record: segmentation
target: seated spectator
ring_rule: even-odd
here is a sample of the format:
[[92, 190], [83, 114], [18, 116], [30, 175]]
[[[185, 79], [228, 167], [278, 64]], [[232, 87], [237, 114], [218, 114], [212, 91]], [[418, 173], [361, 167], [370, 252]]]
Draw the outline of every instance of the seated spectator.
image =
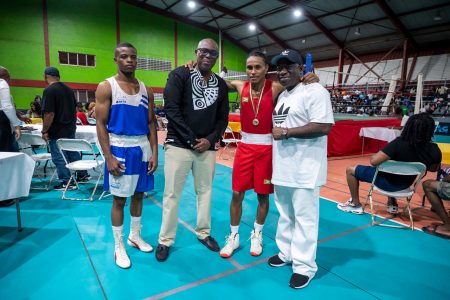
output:
[[[410, 117], [403, 130], [401, 136], [389, 143], [380, 151], [371, 157], [370, 162], [371, 166], [366, 166], [360, 165], [348, 167], [346, 171], [347, 181], [350, 190], [351, 198], [345, 203], [338, 204], [337, 208], [345, 212], [349, 212], [363, 215], [364, 211], [359, 199], [359, 181], [371, 183], [375, 174], [376, 167], [387, 160], [392, 160], [408, 162], [421, 162], [426, 166], [428, 171], [436, 172], [438, 170], [442, 157], [441, 151], [437, 145], [432, 142], [435, 126], [434, 120], [426, 113], [421, 113]], [[415, 180], [415, 176], [405, 176], [389, 174], [380, 172], [377, 177], [376, 185], [382, 189], [388, 191], [400, 191], [410, 186]], [[395, 198], [388, 198], [388, 212], [394, 214], [398, 214], [398, 205]]]
[[81, 121], [81, 125], [89, 125], [86, 115], [83, 111], [83, 107], [82, 103], [77, 103], [76, 110], [76, 114], [77, 118]]
[[34, 102], [38, 102], [42, 107], [42, 99], [40, 95], [36, 95], [33, 101]]
[[166, 115], [164, 109], [162, 105], [158, 104], [159, 105], [155, 105], [154, 112], [155, 110], [155, 115], [158, 116], [162, 117], [166, 117]]
[[34, 101], [30, 103], [30, 108], [27, 112], [26, 116], [29, 118], [42, 118], [42, 112], [40, 103], [38, 101]]
[[403, 117], [403, 110], [401, 106], [395, 106], [394, 110], [390, 115], [390, 116], [401, 120]]
[[85, 108], [86, 114], [88, 118], [95, 118], [95, 102], [89, 102], [85, 104]]
[[425, 194], [432, 206], [432, 208], [436, 213], [443, 223], [442, 225], [433, 224], [429, 226], [421, 228], [424, 232], [444, 238], [450, 239], [450, 219], [446, 211], [442, 200], [450, 200], [450, 173], [441, 180], [443, 181], [433, 180], [428, 180], [423, 183], [423, 187]]

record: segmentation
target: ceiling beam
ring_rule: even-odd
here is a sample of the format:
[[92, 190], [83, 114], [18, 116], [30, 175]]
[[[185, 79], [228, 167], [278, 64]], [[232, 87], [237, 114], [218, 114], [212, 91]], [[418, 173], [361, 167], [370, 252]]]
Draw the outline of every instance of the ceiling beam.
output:
[[[438, 9], [450, 6], [450, 1], [418, 9], [416, 9], [397, 14], [398, 17], [400, 17], [422, 12], [431, 10]], [[331, 29], [329, 30], [332, 32], [339, 30], [357, 26], [361, 25], [370, 24], [384, 20], [388, 20], [386, 16], [384, 16], [379, 18], [367, 21], [362, 21], [358, 23], [354, 23], [351, 25], [346, 25]], [[274, 31], [287, 28], [308, 22], [308, 20], [305, 20], [293, 23], [270, 29]], [[322, 34], [321, 32], [304, 36], [300, 36], [292, 38], [285, 40], [287, 42], [300, 39], [303, 39]], [[255, 37], [262, 33], [259, 33], [252, 36], [248, 36], [246, 37], [237, 39], [238, 41], [242, 41], [249, 38]], [[334, 14], [332, 13], [328, 13], [326, 14], [315, 17], [318, 19]], [[271, 44], [265, 44], [260, 47], [265, 47], [273, 45], [273, 43], [269, 43]], [[348, 10], [355, 7], [351, 6], [343, 11]], [[369, 2], [371, 3], [366, 4], [373, 4], [373, 2]], [[378, 26], [380, 25], [374, 24]]]
[[[170, 12], [164, 10], [146, 3], [140, 2], [136, 0], [120, 0], [123, 2], [157, 14], [185, 23], [191, 25], [195, 27], [200, 28], [218, 35], [218, 29], [210, 26], [203, 25], [202, 23], [191, 20]], [[247, 53], [250, 52], [250, 49], [226, 33], [222, 33], [223, 37], [229, 40]]]
[[[234, 10], [239, 10], [248, 6], [252, 5], [257, 2], [259, 2], [262, 0], [255, 0], [250, 2], [235, 8]], [[207, 21], [201, 24], [207, 25], [207, 24], [216, 20], [225, 16], [227, 15], [223, 13], [222, 14]]]
[[[371, 1], [359, 4], [360, 5], [354, 5], [349, 7], [343, 8], [339, 10], [331, 12], [328, 12], [318, 16], [315, 18], [319, 19], [333, 15], [338, 15], [338, 14], [358, 7], [362, 7], [367, 5], [371, 5], [373, 4], [372, 0]], [[274, 31], [290, 27], [308, 22], [309, 21], [305, 19], [303, 20], [297, 21], [293, 23], [288, 24], [274, 28], [271, 29], [271, 31]], [[239, 41], [260, 35], [262, 33], [257, 33], [257, 34], [243, 38], [238, 39]], [[286, 8], [291, 8], [288, 6], [286, 6]]]
[[224, 7], [215, 3], [210, 2], [206, 0], [198, 0], [197, 3], [208, 7], [226, 14], [244, 21], [250, 21], [255, 22], [255, 24], [258, 28], [260, 30], [265, 34], [272, 40], [283, 48], [285, 49], [288, 48], [288, 45], [269, 30], [263, 25], [259, 23], [251, 17], [234, 10]]
[[404, 37], [409, 40], [414, 48], [417, 49], [418, 47], [417, 43], [407, 29], [399, 19], [396, 15], [394, 11], [389, 7], [385, 0], [374, 0], [375, 2], [385, 14], [391, 22]]
[[[252, 16], [252, 20], [256, 21], [264, 18], [281, 12], [289, 8], [289, 6], [282, 4], [282, 5], [273, 9], [269, 11], [266, 11], [258, 15]], [[223, 31], [227, 31], [237, 27], [242, 26], [242, 24], [246, 21], [241, 21], [224, 28], [223, 27]], [[263, 33], [259, 33], [257, 35], [261, 34]]]
[[[450, 1], [443, 3], [426, 7], [421, 9], [417, 9], [397, 14], [398, 17], [406, 16], [421, 12], [437, 9], [445, 7], [450, 6]], [[330, 30], [332, 32], [362, 25], [375, 23], [383, 20], [387, 20], [387, 17], [382, 17], [375, 19], [351, 24], [353, 25], [346, 25], [334, 28]], [[320, 35], [323, 33], [319, 32], [320, 33], [316, 33], [294, 37], [289, 39], [284, 40], [289, 43], [289, 42], [301, 39], [307, 39], [311, 37]], [[272, 43], [261, 45], [261, 47], [269, 47], [275, 44]], [[428, 27], [433, 28], [438, 27], [443, 25], [439, 24], [437, 25], [432, 25]], [[281, 28], [275, 28], [271, 30], [274, 31], [285, 28], [285, 27]], [[237, 41], [242, 41], [246, 38], [241, 38]], [[424, 27], [420, 29], [425, 29]]]
[[[181, 0], [177, 0], [179, 1], [176, 1], [170, 5], [167, 6], [165, 10], [168, 11], [170, 11], [171, 8], [181, 2]], [[167, 5], [164, 1], [162, 2], [166, 5]]]
[[[310, 13], [302, 6], [303, 10], [303, 15], [315, 26], [334, 44], [338, 46], [340, 48], [344, 48], [344, 43], [343, 43], [336, 38], [317, 18]], [[279, 1], [292, 7], [298, 7], [300, 4], [296, 2], [298, 1], [293, 1], [279, 0]]]

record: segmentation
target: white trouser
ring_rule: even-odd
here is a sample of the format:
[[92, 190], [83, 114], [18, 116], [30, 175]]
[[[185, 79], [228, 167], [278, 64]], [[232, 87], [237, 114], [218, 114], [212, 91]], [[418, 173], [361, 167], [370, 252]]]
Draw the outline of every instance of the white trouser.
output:
[[320, 186], [313, 189], [285, 187], [284, 186], [274, 185], [275, 195], [275, 203], [280, 214], [276, 236], [276, 242], [279, 249], [279, 257], [286, 262], [292, 262], [293, 272], [308, 276], [313, 278], [317, 270], [317, 266], [315, 261], [318, 236], [319, 206], [319, 200]]

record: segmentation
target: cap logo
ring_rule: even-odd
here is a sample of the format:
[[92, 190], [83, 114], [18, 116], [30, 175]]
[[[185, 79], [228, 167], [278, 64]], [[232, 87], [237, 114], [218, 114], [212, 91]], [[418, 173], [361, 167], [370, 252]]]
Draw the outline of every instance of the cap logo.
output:
[[285, 56], [289, 54], [289, 51], [288, 50], [284, 50], [282, 53], [282, 55], [286, 55]]

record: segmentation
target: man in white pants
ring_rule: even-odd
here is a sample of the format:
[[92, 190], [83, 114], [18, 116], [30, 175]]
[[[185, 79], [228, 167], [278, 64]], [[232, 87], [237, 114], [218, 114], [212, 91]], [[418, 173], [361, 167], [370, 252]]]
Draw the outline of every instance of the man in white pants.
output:
[[273, 114], [274, 127], [272, 131], [274, 139], [273, 150], [273, 171], [272, 180], [275, 190], [275, 203], [280, 214], [276, 237], [276, 242], [280, 252], [269, 259], [268, 264], [273, 267], [280, 267], [292, 262], [293, 273], [289, 285], [293, 288], [304, 288], [314, 276], [317, 270], [317, 266], [315, 261], [318, 235], [319, 205], [319, 196], [320, 186], [326, 183], [327, 165], [327, 136], [334, 122], [329, 92], [318, 83], [303, 85], [302, 80], [303, 63], [300, 54], [294, 50], [287, 49], [272, 59], [272, 63], [276, 65], [279, 81], [286, 89], [279, 97], [278, 101]]

